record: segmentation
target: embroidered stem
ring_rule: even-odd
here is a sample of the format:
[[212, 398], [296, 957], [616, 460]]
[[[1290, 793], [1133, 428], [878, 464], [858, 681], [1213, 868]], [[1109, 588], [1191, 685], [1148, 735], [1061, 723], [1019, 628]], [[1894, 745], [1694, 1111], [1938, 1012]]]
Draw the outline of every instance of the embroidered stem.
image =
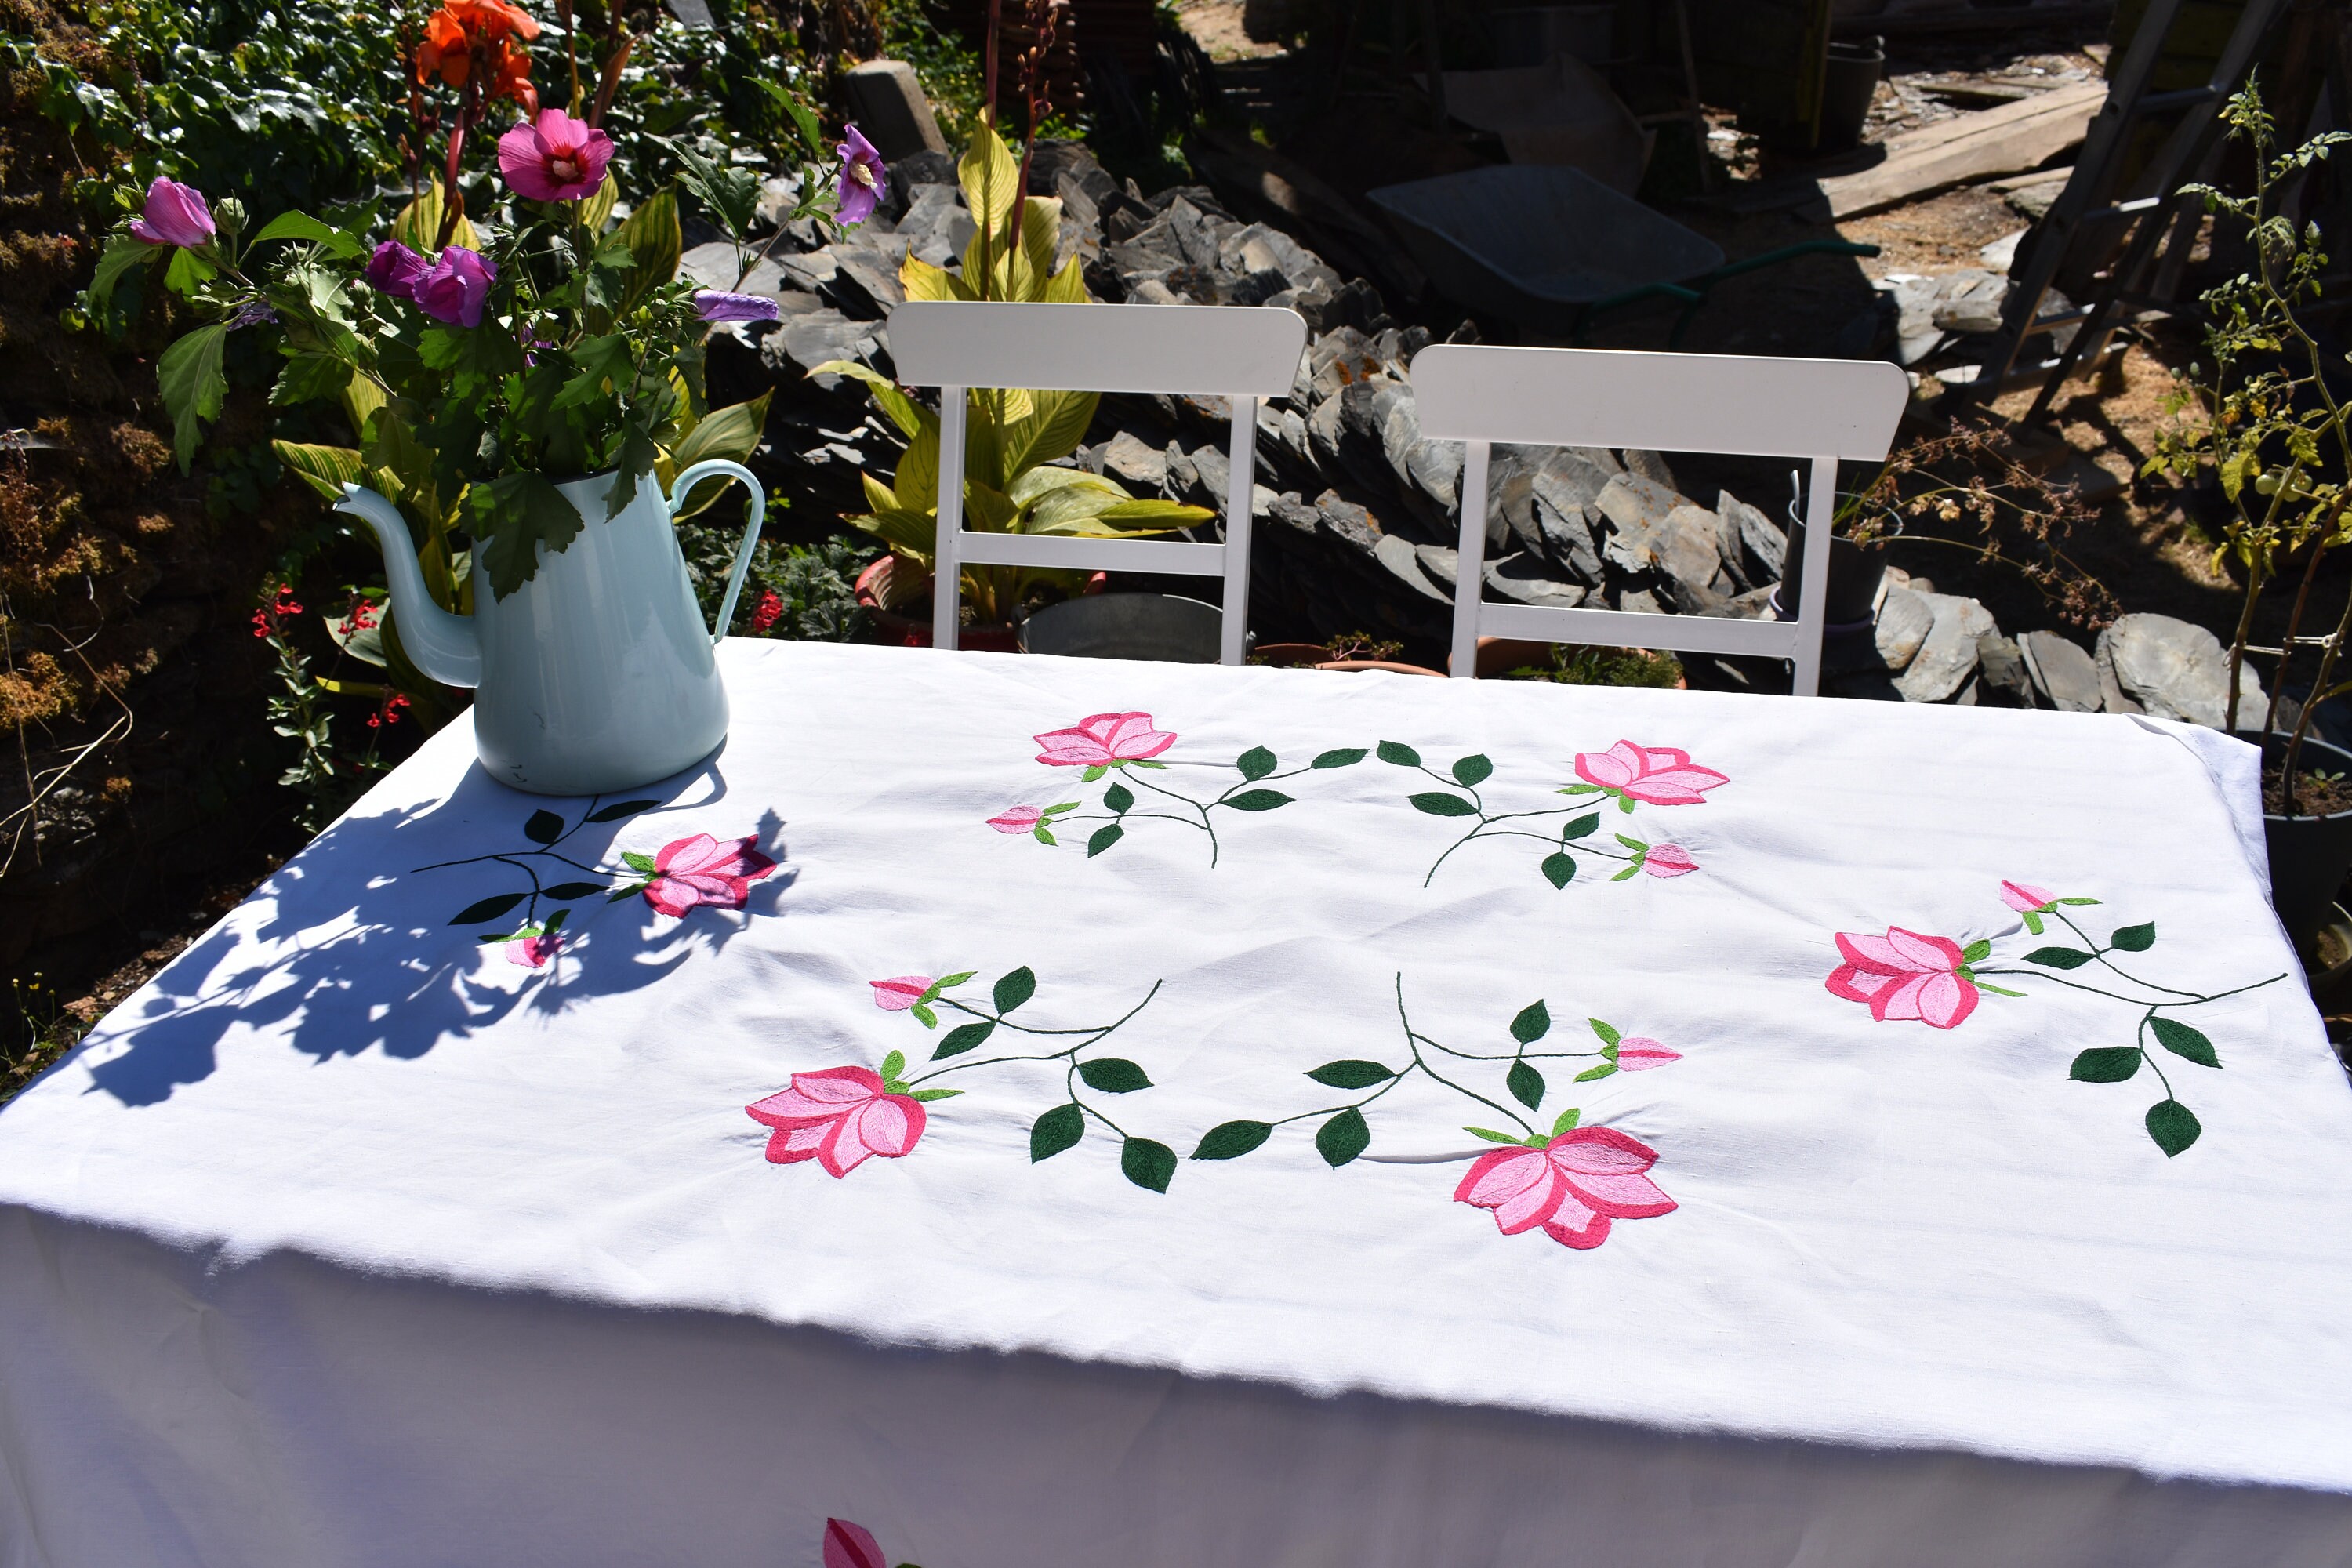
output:
[[2166, 992], [2176, 996], [2195, 997], [2199, 1000], [2209, 1000], [2195, 994], [2167, 986], [2135, 976], [2123, 970], [2106, 956], [2114, 950], [2111, 945], [2104, 947], [2087, 935], [2073, 920], [2053, 905], [2047, 912], [2056, 918], [2076, 935], [2097, 962], [2121, 978], [2151, 990]]

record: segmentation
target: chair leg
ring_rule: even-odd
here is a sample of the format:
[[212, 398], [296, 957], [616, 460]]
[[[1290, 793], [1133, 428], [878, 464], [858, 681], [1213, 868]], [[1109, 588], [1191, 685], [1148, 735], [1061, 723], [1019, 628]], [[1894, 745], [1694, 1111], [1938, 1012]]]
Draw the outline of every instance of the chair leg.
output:
[[1798, 644], [1793, 663], [1792, 694], [1804, 697], [1817, 696], [1822, 658], [1831, 541], [1835, 514], [1837, 463], [1833, 457], [1812, 459], [1806, 515], [1806, 534], [1803, 559], [1799, 564], [1800, 603]]
[[1461, 517], [1457, 552], [1453, 643], [1450, 674], [1458, 679], [1475, 679], [1479, 615], [1483, 595], [1483, 570], [1486, 542], [1490, 444], [1476, 440], [1467, 442], [1460, 487]]
[[1257, 402], [1256, 398], [1234, 397], [1229, 443], [1229, 489], [1225, 504], [1224, 580], [1221, 635], [1221, 663], [1240, 666], [1246, 656], [1250, 558], [1254, 516], [1254, 465]]
[[960, 554], [958, 543], [961, 527], [966, 412], [966, 388], [943, 386], [940, 390], [940, 436], [933, 593], [933, 647], [949, 651], [957, 647], [959, 620]]

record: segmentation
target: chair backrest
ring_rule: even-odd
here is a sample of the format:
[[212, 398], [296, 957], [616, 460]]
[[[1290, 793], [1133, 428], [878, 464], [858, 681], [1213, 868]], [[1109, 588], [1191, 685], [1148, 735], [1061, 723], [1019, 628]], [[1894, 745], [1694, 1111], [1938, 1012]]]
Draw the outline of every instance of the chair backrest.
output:
[[[911, 300], [892, 312], [887, 324], [897, 377], [907, 385], [940, 388], [941, 429], [934, 585], [934, 647], [956, 647], [960, 573], [964, 563], [1186, 574], [1223, 577], [1221, 661], [1239, 665], [1245, 648], [1255, 448], [1259, 400], [1290, 393], [1305, 348], [1306, 322], [1293, 310], [1259, 308]], [[973, 386], [1224, 396], [1231, 404], [1224, 543], [972, 532], [962, 530], [965, 392]]]
[[[1505, 637], [1790, 658], [1798, 695], [1818, 692], [1827, 569], [1839, 460], [1885, 458], [1908, 397], [1908, 378], [1892, 363], [1444, 344], [1423, 350], [1410, 368], [1421, 435], [1465, 441], [1453, 660], [1455, 676], [1472, 676], [1481, 626]], [[1594, 447], [1801, 458], [1811, 464], [1803, 553], [1784, 569], [1798, 584], [1798, 620], [1790, 623], [1595, 609], [1484, 604], [1489, 448], [1496, 441], [1525, 445]]]

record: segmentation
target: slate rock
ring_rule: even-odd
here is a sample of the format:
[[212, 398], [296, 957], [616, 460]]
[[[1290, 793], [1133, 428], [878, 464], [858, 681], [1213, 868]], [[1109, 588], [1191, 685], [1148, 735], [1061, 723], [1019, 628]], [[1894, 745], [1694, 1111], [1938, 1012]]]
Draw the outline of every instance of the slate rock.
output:
[[1103, 453], [1103, 472], [1133, 491], [1148, 492], [1159, 490], [1168, 479], [1168, 458], [1165, 452], [1153, 448], [1130, 433], [1120, 430], [1106, 447]]
[[1979, 637], [1999, 631], [1991, 614], [1975, 599], [1937, 594], [1921, 595], [1933, 613], [1932, 625], [1919, 649], [1895, 682], [1907, 702], [1943, 702], [1956, 697], [1978, 667]]
[[1978, 698], [1984, 705], [2030, 708], [2034, 706], [2033, 690], [2018, 646], [2013, 640], [1994, 633], [1980, 637], [1979, 646], [1979, 665], [1976, 687]]
[[[1658, 569], [1693, 597], [1710, 595], [1719, 600], [1733, 591], [1717, 546], [1717, 519], [1714, 513], [1685, 502], [1674, 508], [1646, 542]], [[1685, 591], [1675, 593], [1678, 604], [1685, 598]]]
[[1401, 537], [1384, 533], [1375, 542], [1374, 557], [1396, 579], [1423, 597], [1451, 605], [1451, 596], [1423, 570], [1417, 548]]
[[835, 280], [838, 268], [835, 251], [830, 246], [802, 253], [776, 255], [774, 258], [787, 279], [793, 287], [814, 293], [826, 289]]
[[1367, 555], [1373, 553], [1382, 534], [1365, 508], [1346, 501], [1334, 491], [1326, 489], [1314, 503], [1320, 519], [1320, 527], [1325, 535]]
[[[835, 359], [858, 361], [881, 368], [879, 323], [854, 321], [834, 310], [821, 310], [786, 316], [778, 329], [761, 341], [761, 357], [772, 371], [782, 370], [788, 363], [803, 375], [817, 365]], [[817, 388], [829, 393], [840, 386], [842, 378], [835, 374], [813, 378]]]
[[[2095, 653], [2104, 692], [2119, 695], [2131, 705], [2122, 710], [2220, 728], [2226, 714], [2229, 673], [2226, 652], [2212, 633], [2184, 621], [2150, 613], [2124, 616], [2100, 634]], [[2242, 672], [2241, 712], [2262, 707], [2265, 700], [2252, 667]]]
[[1556, 509], [1539, 488], [1532, 497], [1531, 511], [1544, 548], [1544, 552], [1561, 563], [1586, 584], [1598, 586], [1606, 574], [1589, 520], [1592, 514], [1584, 510], [1564, 511]]
[[906, 300], [898, 274], [898, 263], [873, 250], [852, 248], [835, 250], [836, 273], [828, 290], [846, 313], [882, 318]]
[[1666, 607], [1649, 589], [1628, 589], [1620, 595], [1615, 607], [1624, 611], [1645, 614], [1666, 614]]
[[1651, 563], [1647, 542], [1651, 534], [1661, 527], [1682, 498], [1647, 478], [1626, 473], [1613, 476], [1595, 501], [1598, 510], [1614, 525], [1614, 534], [1603, 551], [1608, 559], [1629, 573], [1647, 570]]
[[1680, 487], [1662, 454], [1653, 451], [1628, 448], [1623, 451], [1622, 459], [1626, 471], [1647, 479], [1669, 491], [1679, 491]]
[[1718, 542], [1727, 561], [1734, 553], [1731, 536], [1735, 536], [1742, 572], [1750, 586], [1761, 586], [1779, 582], [1784, 574], [1787, 542], [1785, 531], [1766, 513], [1725, 490], [1718, 493], [1717, 515], [1722, 532]]
[[1303, 541], [1315, 539], [1321, 531], [1322, 516], [1316, 508], [1307, 504], [1295, 492], [1287, 492], [1274, 499], [1267, 509], [1272, 521], [1286, 531], [1288, 535]]
[[1936, 615], [1927, 598], [1906, 587], [1889, 587], [1878, 608], [1874, 631], [1874, 644], [1879, 663], [1889, 671], [1901, 671], [1910, 665], [1929, 636]]
[[2102, 701], [2100, 670], [2092, 655], [2069, 639], [2053, 631], [2039, 630], [2024, 633], [2018, 640], [2021, 661], [2041, 706], [2066, 711], [2098, 711]]
[[1426, 575], [1450, 592], [1455, 588], [1458, 577], [1458, 552], [1453, 548], [1438, 545], [1423, 544], [1415, 547], [1416, 556], [1422, 569]]
[[1504, 597], [1521, 604], [1549, 607], [1574, 607], [1585, 602], [1586, 590], [1575, 584], [1562, 583], [1547, 574], [1540, 560], [1523, 552], [1486, 564], [1483, 574], [1486, 587]]

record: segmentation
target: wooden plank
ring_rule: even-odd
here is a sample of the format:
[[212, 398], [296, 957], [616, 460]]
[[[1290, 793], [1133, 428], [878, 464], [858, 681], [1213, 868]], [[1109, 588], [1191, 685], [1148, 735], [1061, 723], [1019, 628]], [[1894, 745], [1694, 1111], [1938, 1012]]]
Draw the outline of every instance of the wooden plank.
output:
[[2085, 82], [2051, 90], [2030, 100], [1957, 117], [1890, 139], [1885, 160], [1869, 169], [1821, 181], [1833, 216], [1841, 219], [1877, 211], [1958, 184], [2032, 169], [2080, 142], [2108, 92], [2104, 82]]

